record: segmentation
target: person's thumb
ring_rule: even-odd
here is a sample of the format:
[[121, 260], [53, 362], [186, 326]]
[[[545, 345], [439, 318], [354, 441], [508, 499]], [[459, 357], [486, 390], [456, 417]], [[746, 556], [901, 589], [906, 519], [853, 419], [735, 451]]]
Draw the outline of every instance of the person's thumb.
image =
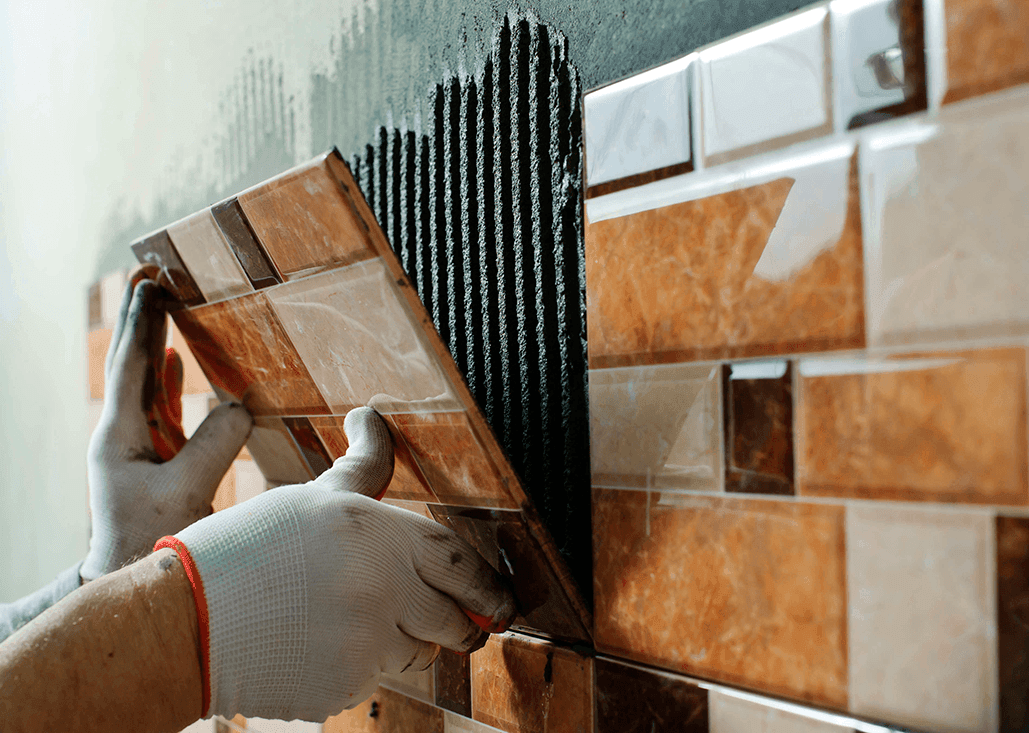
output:
[[392, 439], [384, 421], [373, 408], [359, 407], [349, 412], [344, 421], [344, 429], [349, 445], [346, 454], [335, 461], [333, 466], [316, 479], [317, 483], [324, 485], [330, 489], [361, 494], [378, 500], [385, 494], [393, 474], [394, 464], [394, 453]]
[[238, 403], [223, 403], [214, 409], [201, 424], [193, 435], [173, 459], [165, 465], [172, 476], [173, 485], [190, 487], [194, 500], [210, 502], [220, 482], [249, 436], [254, 420], [244, 406]]

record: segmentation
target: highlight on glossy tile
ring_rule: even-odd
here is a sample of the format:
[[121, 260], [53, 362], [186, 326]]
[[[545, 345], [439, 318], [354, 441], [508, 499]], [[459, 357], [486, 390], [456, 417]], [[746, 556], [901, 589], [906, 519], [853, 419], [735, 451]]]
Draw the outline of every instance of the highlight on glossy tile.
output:
[[183, 262], [171, 240], [167, 231], [160, 231], [134, 243], [132, 249], [140, 264], [156, 266], [159, 271], [157, 282], [171, 293], [178, 305], [193, 306], [202, 304], [206, 301], [191, 273]]
[[719, 690], [710, 690], [708, 701], [711, 733], [853, 733], [853, 728], [826, 721], [815, 716], [808, 716], [771, 706], [775, 703], [764, 704], [753, 699], [747, 699]]
[[709, 733], [709, 691], [680, 677], [627, 665], [611, 659], [600, 657], [595, 660], [596, 733]]
[[721, 485], [720, 422], [720, 370], [716, 365], [668, 365], [592, 370], [589, 374], [590, 442], [593, 486], [698, 490], [718, 490]]
[[410, 698], [416, 699], [431, 705], [435, 703], [434, 665], [424, 670], [411, 668], [398, 673], [382, 673], [380, 680], [380, 685], [402, 694]]
[[921, 729], [940, 731], [993, 731], [996, 700], [996, 669], [993, 602], [993, 525], [988, 515], [851, 505], [847, 509], [847, 588], [849, 637], [849, 701], [853, 713]]
[[1020, 731], [1029, 726], [1029, 626], [1026, 622], [1026, 613], [1029, 608], [1029, 519], [1022, 517], [1009, 517], [1001, 516], [996, 518], [997, 574], [997, 641], [999, 681], [1000, 732]]
[[316, 477], [309, 467], [289, 430], [282, 419], [274, 417], [260, 417], [256, 419], [247, 443], [247, 448], [261, 472], [268, 481], [283, 484], [303, 483]]
[[320, 475], [332, 465], [333, 460], [314, 428], [310, 419], [305, 417], [284, 417], [283, 422], [311, 472], [316, 477]]
[[253, 290], [238, 260], [229, 247], [210, 210], [205, 209], [168, 227], [168, 234], [178, 253], [194, 278], [200, 290], [208, 301], [220, 300], [244, 294]]
[[258, 242], [239, 204], [235, 197], [215, 205], [211, 209], [212, 215], [227, 244], [241, 266], [247, 278], [254, 289], [260, 289], [280, 283], [282, 279]]
[[725, 461], [725, 490], [730, 492], [768, 494], [794, 494], [794, 483], [792, 371], [789, 361], [777, 360], [726, 365], [722, 368], [723, 422]]
[[595, 640], [598, 650], [658, 666], [834, 708], [845, 707], [847, 700], [847, 630], [844, 552], [844, 516], [841, 506], [653, 492], [593, 489]]
[[797, 481], [799, 494], [874, 499], [1017, 505], [1029, 504], [1029, 462], [1027, 458], [1026, 351], [1022, 347], [977, 351], [800, 360], [797, 402]]
[[1027, 217], [1025, 207], [1029, 190], [1029, 89], [1021, 88], [986, 99], [978, 99], [944, 109], [937, 120], [890, 125], [870, 133], [862, 150], [861, 171], [866, 213], [866, 241], [869, 341], [874, 344], [918, 344], [961, 339], [970, 341], [1029, 333], [1029, 259], [1025, 255]]
[[338, 715], [329, 717], [324, 724], [323, 729], [324, 733], [398, 733], [402, 731], [410, 731], [418, 733], [444, 733], [444, 710], [381, 686], [370, 698], [351, 710], [346, 710]]
[[947, 91], [945, 102], [953, 102], [972, 96], [1029, 82], [1029, 7], [1020, 0], [939, 0], [944, 5]]

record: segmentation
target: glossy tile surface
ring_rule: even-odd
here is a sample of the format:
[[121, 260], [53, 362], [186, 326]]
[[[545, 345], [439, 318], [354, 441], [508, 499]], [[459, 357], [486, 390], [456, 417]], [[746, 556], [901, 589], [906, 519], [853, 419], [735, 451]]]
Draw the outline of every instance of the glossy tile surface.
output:
[[485, 647], [471, 656], [472, 711], [474, 719], [510, 733], [575, 733], [593, 730], [592, 660], [575, 654], [569, 650], [513, 634], [491, 636]]
[[257, 293], [197, 308], [175, 312], [174, 319], [212, 385], [230, 394], [244, 404], [255, 415], [281, 414], [292, 415], [309, 415], [327, 413], [328, 409], [308, 371], [261, 293]]
[[90, 400], [102, 400], [104, 396], [105, 384], [105, 368], [106, 356], [113, 336], [112, 329], [106, 328], [90, 331], [87, 335], [87, 366], [88, 392]]
[[718, 367], [691, 365], [662, 365], [613, 369], [591, 370], [589, 374], [590, 426], [590, 445], [593, 485], [609, 487], [714, 490], [720, 489], [720, 375]]
[[166, 231], [162, 231], [137, 242], [131, 246], [140, 264], [157, 266], [160, 271], [158, 283], [166, 288], [179, 303], [186, 306], [194, 306], [204, 303], [205, 299], [190, 272], [180, 258]]
[[308, 466], [287, 427], [281, 419], [273, 417], [255, 418], [254, 425], [247, 443], [247, 448], [264, 477], [270, 482], [291, 484], [303, 483], [316, 477]]
[[587, 174], [587, 185], [591, 186], [691, 161], [690, 107], [689, 94], [690, 65], [694, 57], [686, 57], [615, 83], [584, 96], [584, 122]]
[[383, 673], [380, 678], [380, 685], [393, 690], [407, 696], [429, 704], [434, 704], [435, 697], [434, 688], [434, 672], [432, 667], [426, 670], [410, 669], [400, 673], [394, 674]]
[[993, 644], [991, 596], [992, 523], [987, 516], [852, 505], [847, 509], [847, 589], [850, 642], [850, 709], [855, 713], [921, 729], [940, 731], [982, 731], [991, 729], [990, 720], [995, 700], [996, 669], [992, 649]]
[[794, 494], [792, 368], [786, 360], [729, 365], [723, 366], [722, 377], [725, 453], [725, 490], [731, 492], [777, 494]]
[[948, 91], [945, 101], [950, 102], [1029, 81], [1029, 7], [1021, 0], [942, 0], [945, 8], [946, 30]]
[[445, 733], [494, 733], [499, 729], [457, 714], [447, 711], [444, 715], [444, 727]]
[[184, 395], [197, 394], [206, 394], [211, 392], [211, 386], [206, 378], [189, 345], [173, 321], [168, 322], [169, 345], [176, 350], [183, 364], [183, 380], [182, 391]]
[[333, 461], [309, 419], [305, 417], [285, 417], [283, 422], [293, 439], [303, 458], [313, 475], [317, 477], [331, 466]]
[[700, 51], [701, 98], [704, 153], [709, 165], [828, 133], [832, 128], [827, 37], [829, 16], [823, 7], [789, 17]]
[[211, 212], [230, 249], [242, 267], [253, 288], [259, 289], [271, 286], [283, 281], [256, 239], [236, 197], [211, 207]]
[[1029, 333], [1029, 259], [1025, 255], [1027, 217], [1025, 203], [1029, 198], [1029, 91], [1022, 88], [990, 100], [978, 100], [942, 110], [939, 124], [898, 125], [872, 135], [862, 153], [863, 196], [868, 203], [866, 233], [868, 260], [869, 341], [876, 344], [930, 343], [958, 338], [969, 340]]
[[379, 260], [372, 260], [277, 288], [268, 295], [273, 308], [334, 414], [344, 414], [355, 406], [370, 404], [382, 413], [454, 409], [458, 406], [451, 387], [396, 287], [385, 265]]
[[292, 171], [239, 195], [238, 200], [256, 236], [282, 275], [288, 280], [297, 278], [373, 256], [366, 225], [350, 205], [337, 180], [324, 160], [320, 159], [309, 166]]
[[997, 642], [999, 677], [1000, 731], [1005, 733], [1025, 730], [1029, 723], [1029, 518], [998, 517], [995, 524], [997, 555]]
[[852, 733], [853, 729], [809, 718], [723, 693], [713, 689], [709, 694], [708, 700], [710, 720], [710, 733]]
[[442, 649], [433, 666], [435, 697], [435, 704], [440, 707], [466, 717], [471, 717], [471, 695], [470, 656], [455, 653], [446, 649]]
[[600, 658], [595, 660], [595, 686], [597, 721], [596, 733], [709, 733], [708, 691], [702, 688], [671, 676], [626, 666], [611, 660]]
[[704, 497], [666, 493], [593, 489], [595, 642], [601, 651], [676, 670], [833, 707], [845, 707], [847, 698], [847, 631], [844, 556], [844, 520], [842, 507], [774, 501]]
[[773, 354], [864, 346], [861, 222], [856, 170], [851, 145], [844, 144], [764, 170], [753, 186], [705, 197], [702, 188], [688, 193], [697, 199], [587, 224], [586, 231], [587, 326], [590, 368]]
[[251, 292], [253, 289], [239, 262], [230, 249], [210, 210], [206, 209], [169, 227], [168, 235], [199, 288], [208, 301], [220, 300]]
[[352, 710], [330, 717], [324, 724], [323, 733], [444, 733], [443, 710], [385, 688], [380, 687], [373, 696]]
[[942, 352], [893, 358], [853, 358], [801, 360], [799, 367], [797, 421], [798, 490], [800, 494], [876, 499], [1022, 505], [1029, 502], [1026, 421], [1026, 353], [1024, 349], [994, 349], [971, 352]]

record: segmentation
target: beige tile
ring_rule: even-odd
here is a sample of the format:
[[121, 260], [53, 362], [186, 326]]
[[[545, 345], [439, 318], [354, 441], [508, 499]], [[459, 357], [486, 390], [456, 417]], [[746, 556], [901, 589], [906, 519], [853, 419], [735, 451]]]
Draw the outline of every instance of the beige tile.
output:
[[710, 733], [852, 733], [853, 729], [796, 714], [713, 690], [708, 697]]
[[719, 368], [715, 366], [669, 365], [595, 370], [589, 371], [590, 431], [592, 481], [595, 486], [676, 489], [716, 490], [720, 488], [720, 443], [721, 409]]
[[852, 712], [915, 728], [939, 731], [991, 731], [996, 702], [995, 620], [992, 610], [992, 521], [985, 515], [850, 505], [847, 510], [847, 584], [849, 636], [849, 699]]
[[248, 450], [263, 475], [269, 482], [290, 484], [305, 482], [314, 478], [287, 429], [279, 418], [256, 418], [247, 445]]
[[380, 678], [380, 685], [395, 691], [430, 704], [434, 704], [434, 672], [432, 666], [425, 670], [409, 669], [405, 672], [394, 674], [383, 673]]
[[492, 733], [501, 730], [485, 724], [445, 710], [444, 715], [444, 733]]
[[209, 302], [237, 296], [253, 290], [238, 261], [230, 249], [210, 210], [205, 209], [169, 227], [168, 234], [185, 265], [189, 270], [201, 291]]

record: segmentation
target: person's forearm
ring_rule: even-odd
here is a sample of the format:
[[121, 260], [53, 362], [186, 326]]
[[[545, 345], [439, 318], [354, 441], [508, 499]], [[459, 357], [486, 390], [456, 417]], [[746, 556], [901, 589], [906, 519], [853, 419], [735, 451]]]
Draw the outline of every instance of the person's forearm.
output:
[[37, 731], [67, 729], [98, 731], [132, 730], [142, 733], [174, 732], [180, 730], [200, 717], [202, 693], [198, 643], [198, 627], [191, 585], [177, 556], [172, 550], [162, 550], [132, 565], [90, 583], [41, 614], [0, 645], [0, 715], [5, 731]]

